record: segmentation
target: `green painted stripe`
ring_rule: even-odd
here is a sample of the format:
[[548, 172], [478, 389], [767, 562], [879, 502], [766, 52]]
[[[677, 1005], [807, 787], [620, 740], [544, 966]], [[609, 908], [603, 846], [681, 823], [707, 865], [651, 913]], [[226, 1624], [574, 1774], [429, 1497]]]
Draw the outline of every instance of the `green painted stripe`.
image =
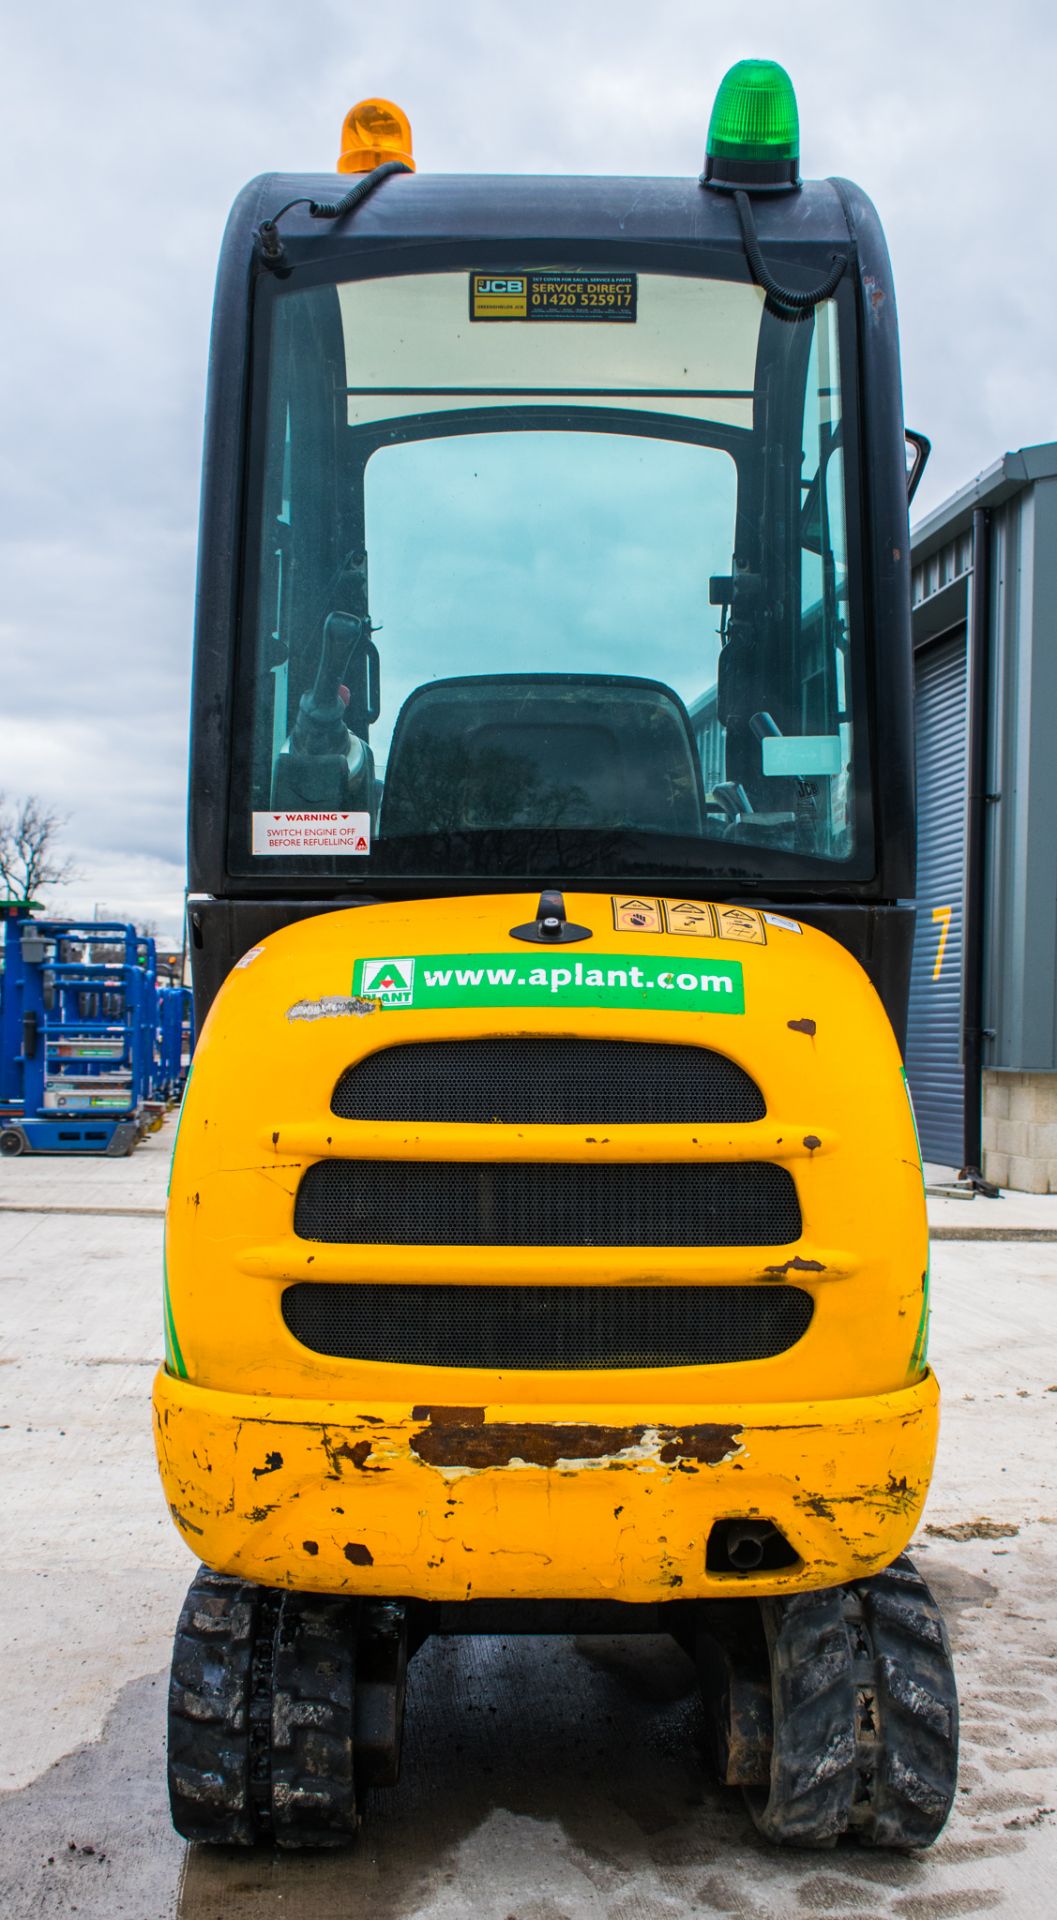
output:
[[[929, 1247], [926, 1271], [923, 1277], [923, 1293], [922, 1306], [915, 1341], [910, 1361], [910, 1373], [916, 1376], [922, 1372], [926, 1363], [928, 1347], [931, 1252]], [[913, 1100], [905, 1067], [901, 1067], [901, 1076], [912, 1120], [917, 1153], [918, 1164], [924, 1191], [924, 1172], [921, 1145]]]
[[930, 1314], [929, 1310], [931, 1255], [930, 1251], [929, 1260], [923, 1280], [923, 1300], [914, 1348], [911, 1356], [910, 1370], [913, 1375], [919, 1374], [924, 1368], [927, 1358]]
[[178, 1146], [181, 1128], [186, 1108], [187, 1097], [191, 1084], [194, 1062], [189, 1063], [188, 1072], [181, 1101], [171, 1155], [166, 1194], [167, 1199], [171, 1192], [176, 1152]]
[[[176, 1330], [170, 1295], [167, 1265], [167, 1229], [163, 1241], [163, 1326], [166, 1366], [168, 1371], [180, 1378], [187, 1379], [188, 1375]], [[171, 1193], [175, 1160], [193, 1069], [193, 1061], [189, 1067], [180, 1108], [170, 1163], [166, 1195], [167, 1201]]]
[[175, 1366], [172, 1351], [167, 1316], [163, 1315], [163, 1329], [165, 1364], [166, 1371], [171, 1374], [175, 1374]]
[[170, 1296], [167, 1268], [167, 1258], [163, 1247], [163, 1327], [165, 1342], [166, 1364], [169, 1371], [183, 1380], [189, 1377], [176, 1331]]
[[924, 1180], [922, 1149], [913, 1100], [905, 1067], [901, 1067], [900, 1072], [911, 1115], [917, 1151], [919, 1168]]

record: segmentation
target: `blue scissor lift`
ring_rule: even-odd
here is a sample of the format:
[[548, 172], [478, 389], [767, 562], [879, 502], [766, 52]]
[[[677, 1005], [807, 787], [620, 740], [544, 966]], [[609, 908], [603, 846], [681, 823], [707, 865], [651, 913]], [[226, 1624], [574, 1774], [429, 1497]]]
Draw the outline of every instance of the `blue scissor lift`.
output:
[[156, 1125], [172, 1097], [159, 1027], [162, 1018], [154, 942], [123, 923], [57, 921], [29, 918], [24, 906], [13, 903], [4, 909], [3, 992], [0, 1007], [0, 1152], [128, 1154], [148, 1127]]
[[194, 1041], [193, 1022], [193, 1000], [190, 988], [175, 983], [159, 984], [157, 992], [158, 1012], [157, 1022], [158, 1044], [158, 1091], [163, 1098], [174, 1105], [180, 1100], [186, 1080]]

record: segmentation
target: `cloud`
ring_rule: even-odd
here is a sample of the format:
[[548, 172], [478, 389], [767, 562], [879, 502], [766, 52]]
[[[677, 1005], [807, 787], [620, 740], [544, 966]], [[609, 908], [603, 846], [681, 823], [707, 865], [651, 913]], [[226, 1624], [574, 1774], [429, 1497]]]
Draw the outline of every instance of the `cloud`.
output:
[[422, 166], [436, 170], [697, 173], [715, 84], [733, 58], [762, 51], [790, 67], [800, 99], [805, 171], [859, 178], [877, 201], [890, 238], [900, 299], [908, 419], [933, 437], [936, 452], [918, 503], [924, 511], [1005, 450], [1057, 432], [1057, 359], [1052, 352], [1057, 236], [1048, 201], [1057, 19], [1036, 0], [1010, 0], [1003, 12], [946, 1], [840, 9], [826, 0], [756, 0], [751, 23], [694, 0], [537, 1], [531, 9], [503, 0], [403, 0], [399, 8], [351, 11], [337, 0], [231, 0], [223, 7], [194, 0], [163, 10], [115, 0], [93, 9], [58, 0], [46, 10], [15, 9], [7, 24], [6, 177], [26, 184], [4, 202], [5, 431], [0, 449], [3, 683], [0, 776], [7, 790], [35, 790], [72, 814], [68, 836], [105, 890], [123, 867], [178, 915], [200, 437], [212, 278], [226, 209], [242, 181], [261, 169], [329, 170], [346, 105], [370, 92], [389, 94], [409, 110]]

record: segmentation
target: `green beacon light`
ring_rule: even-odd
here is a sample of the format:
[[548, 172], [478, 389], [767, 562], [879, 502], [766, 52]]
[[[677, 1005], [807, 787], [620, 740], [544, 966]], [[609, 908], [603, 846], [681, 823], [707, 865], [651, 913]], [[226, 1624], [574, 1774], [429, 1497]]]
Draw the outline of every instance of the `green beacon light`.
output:
[[719, 85], [709, 127], [702, 184], [722, 190], [788, 191], [799, 187], [799, 125], [796, 99], [790, 76], [777, 62], [747, 58], [734, 64]]

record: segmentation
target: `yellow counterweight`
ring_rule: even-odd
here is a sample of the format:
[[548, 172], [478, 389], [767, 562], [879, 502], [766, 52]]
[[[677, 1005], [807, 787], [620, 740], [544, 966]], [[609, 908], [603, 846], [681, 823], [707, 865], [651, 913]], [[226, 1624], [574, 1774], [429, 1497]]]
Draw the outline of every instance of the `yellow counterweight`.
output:
[[[536, 904], [527, 894], [356, 908], [292, 925], [242, 958], [217, 998], [200, 1038], [174, 1157], [166, 1233], [166, 1363], [154, 1388], [158, 1457], [173, 1518], [190, 1548], [211, 1567], [275, 1586], [409, 1597], [595, 1597], [639, 1601], [831, 1586], [879, 1570], [903, 1550], [921, 1514], [935, 1447], [939, 1394], [926, 1364], [927, 1236], [919, 1153], [896, 1041], [864, 971], [834, 940], [785, 916], [704, 902], [567, 894], [567, 914], [589, 937], [557, 948], [516, 938]], [[334, 1092], [344, 1077], [381, 1051], [437, 1045], [434, 1110], [445, 1113], [445, 1062], [458, 1042], [530, 1038], [570, 1049], [588, 1041], [669, 1047], [673, 1077], [690, 1046], [732, 1062], [759, 1094], [755, 1119], [517, 1123], [497, 1118], [346, 1117]], [[570, 1290], [707, 1295], [726, 1325], [777, 1325], [777, 1306], [800, 1319], [764, 1352], [645, 1364], [630, 1346], [600, 1365], [558, 1363], [548, 1351], [469, 1363], [458, 1315], [525, 1288], [564, 1301]], [[421, 1303], [404, 1357], [385, 1344], [341, 1352], [333, 1308]], [[742, 1572], [718, 1564], [708, 1544], [720, 1522], [768, 1524], [788, 1548], [782, 1563]], [[632, 1244], [622, 1223], [634, 1188], [650, 1235]], [[326, 1318], [326, 1339], [298, 1320], [293, 1297]], [[464, 1232], [451, 1191], [480, 1216]]]

